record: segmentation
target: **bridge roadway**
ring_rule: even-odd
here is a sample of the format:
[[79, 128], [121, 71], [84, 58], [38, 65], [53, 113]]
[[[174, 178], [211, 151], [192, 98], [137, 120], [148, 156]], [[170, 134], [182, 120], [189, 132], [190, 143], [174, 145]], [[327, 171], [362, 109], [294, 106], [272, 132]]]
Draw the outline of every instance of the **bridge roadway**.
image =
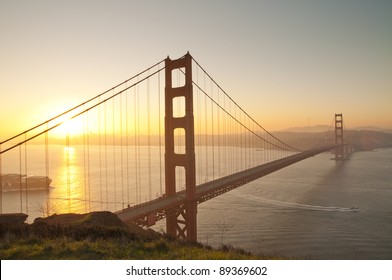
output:
[[[320, 147], [305, 151], [280, 159], [227, 176], [196, 186], [196, 195], [197, 203], [201, 203], [257, 179], [271, 173], [305, 159], [340, 146], [335, 144], [326, 146]], [[131, 207], [126, 208], [117, 212], [118, 217], [125, 222], [136, 222], [142, 225], [150, 226], [156, 223], [155, 221], [165, 218], [167, 211], [183, 204], [185, 200], [185, 190], [183, 190], [170, 197], [162, 197]]]

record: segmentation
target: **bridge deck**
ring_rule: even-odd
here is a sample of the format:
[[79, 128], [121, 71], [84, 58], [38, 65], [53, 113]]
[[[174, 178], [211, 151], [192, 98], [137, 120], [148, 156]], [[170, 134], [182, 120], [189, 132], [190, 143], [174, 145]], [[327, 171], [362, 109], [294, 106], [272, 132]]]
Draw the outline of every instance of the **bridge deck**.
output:
[[[280, 159], [230, 175], [202, 184], [197, 186], [196, 191], [197, 202], [200, 203], [208, 200], [266, 175], [305, 159], [340, 146], [341, 145], [330, 145], [309, 150]], [[157, 220], [164, 218], [167, 210], [184, 203], [185, 199], [185, 191], [179, 191], [176, 195], [169, 197], [163, 197], [131, 207], [122, 210], [117, 212], [116, 213], [120, 219], [126, 222], [132, 222], [136, 221], [145, 225], [151, 225]]]

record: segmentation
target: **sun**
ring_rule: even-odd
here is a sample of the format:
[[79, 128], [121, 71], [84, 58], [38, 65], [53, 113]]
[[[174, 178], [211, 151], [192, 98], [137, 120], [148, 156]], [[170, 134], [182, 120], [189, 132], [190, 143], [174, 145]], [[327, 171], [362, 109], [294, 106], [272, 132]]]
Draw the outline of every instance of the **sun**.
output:
[[61, 124], [55, 128], [51, 133], [55, 138], [63, 138], [67, 136], [79, 136], [83, 134], [84, 132], [84, 128], [83, 119], [81, 118], [75, 118], [66, 120], [59, 122]]

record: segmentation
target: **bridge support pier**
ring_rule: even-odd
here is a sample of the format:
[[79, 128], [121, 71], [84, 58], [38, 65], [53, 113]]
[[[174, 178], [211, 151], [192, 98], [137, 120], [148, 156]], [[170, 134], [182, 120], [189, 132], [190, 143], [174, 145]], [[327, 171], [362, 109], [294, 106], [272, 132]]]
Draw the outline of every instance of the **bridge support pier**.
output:
[[[188, 53], [183, 57], [176, 60], [172, 60], [168, 57], [165, 61], [165, 185], [166, 197], [174, 196], [177, 192], [176, 179], [176, 168], [184, 168], [185, 174], [186, 195], [184, 204], [174, 209], [170, 210], [166, 213], [167, 235], [192, 241], [197, 241], [197, 223], [196, 219], [197, 213], [195, 159], [194, 130], [193, 101], [192, 70], [192, 56]], [[185, 153], [176, 153], [175, 146], [175, 129], [182, 129], [185, 133]], [[185, 85], [178, 87], [173, 87], [172, 78], [172, 74], [173, 70], [180, 70], [185, 72]], [[173, 104], [178, 97], [185, 101], [184, 115], [175, 117], [173, 113]]]

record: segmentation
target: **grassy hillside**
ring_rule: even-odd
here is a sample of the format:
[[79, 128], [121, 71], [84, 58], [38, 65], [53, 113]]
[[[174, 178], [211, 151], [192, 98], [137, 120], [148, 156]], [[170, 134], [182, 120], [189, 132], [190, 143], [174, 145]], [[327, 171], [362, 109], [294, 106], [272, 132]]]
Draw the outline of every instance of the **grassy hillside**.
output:
[[12, 225], [5, 223], [0, 223], [0, 259], [61, 259], [65, 260], [86, 259], [96, 260], [105, 259], [262, 259], [264, 256], [254, 256], [239, 249], [235, 249], [229, 246], [222, 246], [219, 250], [197, 243], [191, 243], [172, 239], [150, 230], [145, 230], [135, 225], [128, 225], [123, 223], [113, 214], [109, 212], [95, 212], [82, 215], [71, 214], [63, 215], [55, 215], [45, 219], [39, 219], [30, 225], [26, 224]]

